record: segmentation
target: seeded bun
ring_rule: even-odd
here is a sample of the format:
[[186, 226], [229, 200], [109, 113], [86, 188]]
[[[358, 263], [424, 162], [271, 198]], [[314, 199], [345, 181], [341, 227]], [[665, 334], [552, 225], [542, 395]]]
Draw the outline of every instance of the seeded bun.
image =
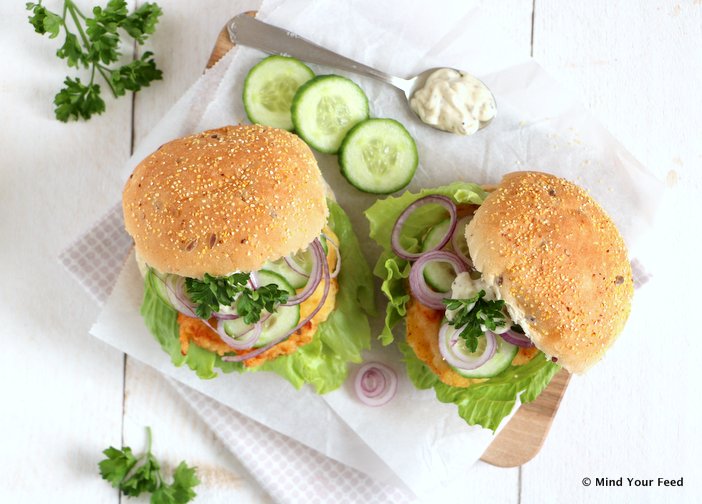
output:
[[548, 174], [533, 172], [508, 173], [480, 207], [466, 229], [466, 238], [473, 262], [485, 281], [505, 303], [514, 321], [520, 325], [538, 348], [571, 372], [584, 372], [600, 359], [622, 330], [629, 314], [633, 292], [633, 278], [625, 244], [615, 225], [600, 206], [581, 188], [565, 180]]
[[228, 275], [235, 271], [251, 271], [259, 269], [268, 260], [274, 260], [306, 247], [319, 235], [326, 222], [328, 213], [325, 196], [325, 185], [313, 154], [302, 140], [287, 131], [256, 125], [230, 126], [204, 132], [169, 142], [141, 162], [127, 182], [123, 192], [123, 208], [126, 230], [134, 239], [137, 254], [150, 266], [161, 272], [198, 278], [207, 273], [217, 276]]

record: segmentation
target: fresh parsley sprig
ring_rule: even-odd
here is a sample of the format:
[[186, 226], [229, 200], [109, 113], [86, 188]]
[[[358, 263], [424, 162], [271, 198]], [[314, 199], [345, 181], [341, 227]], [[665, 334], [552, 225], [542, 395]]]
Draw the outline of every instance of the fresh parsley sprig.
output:
[[203, 280], [186, 278], [186, 289], [191, 299], [196, 305], [196, 313], [200, 318], [209, 319], [213, 312], [220, 311], [220, 306], [231, 306], [236, 302], [237, 313], [241, 316], [246, 324], [253, 324], [259, 321], [263, 310], [272, 313], [277, 305], [287, 302], [289, 294], [274, 284], [261, 286], [254, 290], [248, 287], [250, 273], [235, 273], [226, 277], [215, 277], [205, 273]]
[[448, 310], [453, 310], [452, 319], [447, 322], [457, 328], [462, 328], [459, 336], [465, 340], [466, 346], [470, 352], [476, 352], [478, 344], [478, 338], [483, 335], [483, 326], [489, 330], [494, 330], [499, 326], [505, 325], [506, 318], [503, 312], [504, 300], [485, 300], [486, 291], [482, 290], [472, 297], [467, 299], [443, 299]]
[[122, 54], [120, 50], [120, 33], [125, 32], [139, 44], [143, 44], [154, 31], [162, 11], [156, 3], [145, 3], [130, 14], [125, 0], [109, 0], [105, 7], [95, 6], [92, 11], [93, 17], [86, 17], [75, 4], [73, 0], [64, 0], [61, 15], [45, 8], [40, 0], [36, 3], [28, 2], [25, 8], [33, 13], [28, 20], [38, 34], [48, 34], [50, 39], [56, 38], [63, 28], [65, 36], [63, 45], [57, 50], [56, 55], [65, 60], [68, 66], [78, 68], [83, 67], [91, 71], [88, 83], [83, 83], [79, 77], [65, 77], [64, 86], [54, 98], [56, 118], [64, 122], [70, 119], [88, 119], [94, 114], [101, 114], [105, 109], [105, 103], [101, 96], [100, 85], [95, 82], [97, 74], [103, 77], [115, 97], [123, 96], [128, 91], [136, 92], [162, 77], [162, 72], [157, 68], [151, 52], [147, 51], [138, 59], [115, 68], [108, 66], [118, 62]]
[[146, 453], [136, 458], [130, 447], [123, 447], [121, 450], [113, 447], [104, 450], [103, 454], [107, 457], [98, 464], [102, 478], [111, 483], [113, 487], [120, 489], [124, 495], [135, 497], [145, 492], [151, 493], [151, 504], [184, 504], [191, 501], [196, 495], [193, 488], [201, 482], [197, 477], [195, 467], [191, 468], [183, 460], [176, 468], [173, 473], [173, 482], [167, 485], [163, 480], [160, 464], [151, 452], [152, 440], [151, 429], [147, 426], [147, 435], [148, 443]]

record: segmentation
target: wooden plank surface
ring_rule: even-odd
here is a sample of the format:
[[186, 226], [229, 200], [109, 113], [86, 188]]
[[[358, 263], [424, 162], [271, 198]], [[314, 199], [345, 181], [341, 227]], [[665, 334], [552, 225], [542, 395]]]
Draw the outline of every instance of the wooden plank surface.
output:
[[[107, 112], [87, 123], [62, 124], [54, 120], [51, 101], [68, 70], [54, 55], [61, 40], [37, 36], [27, 22], [23, 2], [0, 2], [0, 14], [6, 22], [0, 34], [4, 71], [0, 73], [0, 108], [6, 121], [0, 142], [4, 162], [0, 166], [0, 227], [4, 246], [0, 248], [0, 337], [5, 345], [0, 356], [0, 380], [4, 407], [0, 422], [3, 438], [0, 460], [0, 503], [49, 502], [118, 504], [118, 493], [98, 477], [95, 468], [102, 449], [122, 442], [141, 448], [144, 424], [154, 427], [156, 449], [170, 465], [185, 459], [206, 467], [197, 502], [266, 502], [266, 495], [217, 441], [206, 423], [195, 421], [189, 408], [158, 373], [129, 359], [86, 334], [98, 311], [85, 293], [55, 264], [58, 252], [117, 199], [121, 183], [116, 168], [128, 159], [132, 136], [136, 145], [200, 74], [222, 24], [236, 13], [258, 8], [260, 1], [158, 0], [165, 13], [149, 44], [164, 72], [164, 80], [130, 98], [107, 99]], [[701, 445], [702, 408], [696, 384], [702, 383], [701, 368], [695, 361], [702, 352], [690, 315], [699, 312], [692, 286], [702, 284], [693, 251], [700, 250], [700, 237], [690, 216], [700, 215], [699, 194], [702, 189], [702, 145], [699, 123], [702, 95], [697, 89], [702, 79], [702, 2], [695, 0], [561, 2], [554, 0], [485, 2], [483, 7], [518, 45], [521, 57], [530, 54], [534, 13], [534, 56], [569, 87], [575, 90], [630, 151], [670, 186], [655, 234], [641, 245], [641, 257], [656, 268], [650, 285], [638, 294], [629, 328], [604, 361], [585, 376], [571, 379], [560, 412], [538, 456], [520, 468], [503, 469], [479, 462], [464, 478], [470, 501], [507, 503], [578, 502], [697, 502], [702, 491], [702, 468], [694, 448]], [[585, 476], [685, 477], [684, 488], [585, 488], [580, 482]], [[86, 11], [99, 1], [76, 1]], [[47, 7], [56, 8], [60, 0], [46, 0]], [[145, 2], [129, 0], [130, 9]]]
[[[561, 2], [557, 0], [536, 0], [533, 55], [566, 86], [572, 89], [617, 138], [661, 180], [668, 180], [668, 195], [662, 195], [656, 230], [633, 251], [653, 273], [651, 282], [635, 294], [633, 312], [625, 330], [603, 361], [583, 376], [573, 377], [557, 418], [539, 456], [523, 468], [521, 502], [678, 502], [698, 502], [702, 489], [702, 466], [697, 455], [702, 442], [699, 426], [702, 415], [701, 396], [695, 390], [702, 379], [698, 362], [702, 346], [697, 329], [690, 331], [661, 312], [672, 292], [676, 313], [699, 313], [699, 295], [687, 295], [685, 286], [701, 285], [699, 261], [693, 258], [702, 245], [695, 221], [702, 212], [699, 195], [702, 190], [702, 129], [697, 111], [702, 110], [702, 94], [698, 91], [702, 76], [702, 2], [695, 0]], [[666, 474], [685, 477], [683, 489], [660, 486], [629, 488], [625, 478], [622, 487], [584, 487], [580, 481], [586, 477], [658, 478]]]

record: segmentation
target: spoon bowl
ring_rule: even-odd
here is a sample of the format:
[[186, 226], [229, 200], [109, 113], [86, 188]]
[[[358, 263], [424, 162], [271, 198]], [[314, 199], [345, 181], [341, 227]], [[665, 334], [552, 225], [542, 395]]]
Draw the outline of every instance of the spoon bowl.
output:
[[430, 127], [446, 132], [448, 131], [431, 122], [425, 120], [412, 105], [412, 99], [417, 91], [423, 88], [429, 78], [438, 71], [447, 70], [455, 72], [463, 76], [468, 76], [478, 82], [484, 89], [488, 91], [495, 111], [493, 115], [488, 119], [479, 121], [478, 130], [482, 130], [491, 124], [497, 114], [497, 102], [495, 96], [487, 85], [479, 79], [466, 71], [448, 67], [436, 67], [425, 70], [412, 78], [404, 79], [403, 87], [398, 86], [404, 93], [411, 109], [419, 119]]
[[[460, 70], [442, 67], [431, 68], [409, 78], [399, 78], [360, 63], [324, 48], [294, 33], [260, 21], [246, 14], [240, 14], [231, 19], [226, 25], [230, 38], [233, 43], [258, 49], [271, 54], [294, 57], [307, 62], [323, 65], [370, 77], [398, 88], [403, 92], [411, 109], [423, 123], [441, 131], [449, 131], [436, 122], [428, 121], [412, 107], [412, 100], [418, 90], [422, 89], [431, 75], [441, 70], [453, 70], [462, 77], [470, 74]], [[479, 122], [478, 131], [490, 125], [496, 114], [496, 99], [487, 86], [475, 77], [471, 76], [485, 88], [490, 94], [495, 113], [489, 120]], [[447, 103], [446, 110], [452, 109], [453, 105]], [[470, 104], [466, 103], [466, 109], [470, 109]]]

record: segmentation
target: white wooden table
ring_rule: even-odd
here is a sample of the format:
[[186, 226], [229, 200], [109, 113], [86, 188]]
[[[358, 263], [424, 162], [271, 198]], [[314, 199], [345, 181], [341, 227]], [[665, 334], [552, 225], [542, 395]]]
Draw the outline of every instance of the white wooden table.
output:
[[[62, 124], [53, 119], [51, 101], [67, 71], [54, 55], [58, 43], [34, 34], [21, 1], [0, 3], [0, 109], [2, 129], [0, 136], [0, 309], [2, 413], [0, 419], [0, 502], [119, 502], [118, 493], [98, 477], [96, 464], [104, 447], [126, 443], [141, 451], [144, 425], [153, 426], [155, 454], [173, 465], [184, 459], [200, 468], [199, 502], [269, 502], [266, 496], [159, 374], [87, 335], [98, 308], [58, 265], [56, 257], [64, 247], [118, 199], [118, 168], [163, 114], [200, 75], [219, 30], [231, 15], [256, 7], [256, 0], [158, 0], [165, 13], [150, 45], [166, 78], [131, 99], [107, 100], [108, 112], [85, 123]], [[702, 0], [622, 1], [505, 0], [484, 5], [520, 48], [522, 57], [532, 55], [577, 93], [623, 144], [669, 187], [656, 234], [648, 239], [643, 257], [654, 267], [654, 279], [637, 297], [637, 305], [649, 308], [632, 319], [627, 335], [587, 377], [573, 379], [548, 440], [539, 456], [523, 467], [507, 470], [480, 464], [466, 477], [469, 502], [698, 502], [702, 491], [702, 465], [697, 457], [700, 445], [699, 308], [699, 197], [702, 186]], [[626, 488], [626, 478], [684, 478], [684, 488]], [[625, 488], [583, 487], [582, 478], [623, 477]], [[56, 7], [58, 0], [45, 0], [48, 7]]]

